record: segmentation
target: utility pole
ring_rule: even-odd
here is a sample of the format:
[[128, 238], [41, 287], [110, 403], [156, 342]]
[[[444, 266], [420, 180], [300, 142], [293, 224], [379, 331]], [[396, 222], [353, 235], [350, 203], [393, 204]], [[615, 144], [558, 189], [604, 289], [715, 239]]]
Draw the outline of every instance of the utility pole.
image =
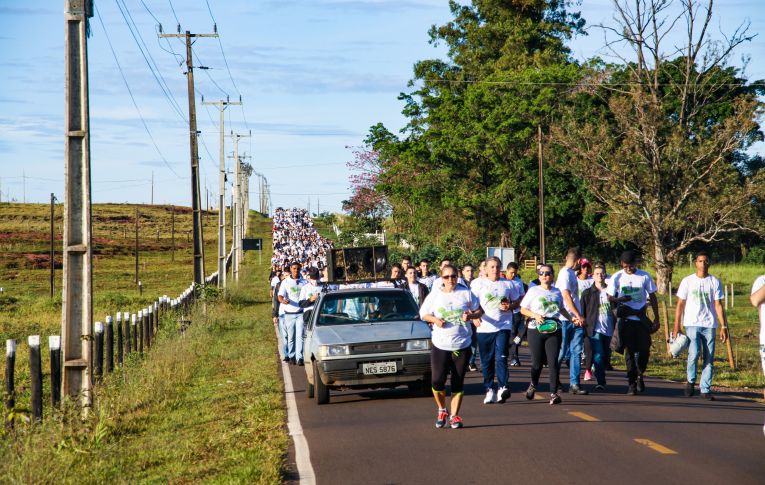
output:
[[62, 382], [63, 395], [80, 399], [86, 414], [92, 402], [92, 361], [91, 357], [92, 313], [92, 244], [90, 151], [87, 47], [88, 19], [93, 16], [93, 0], [65, 0], [64, 57], [65, 79], [65, 170], [63, 234], [62, 336], [62, 347], [64, 372]]
[[54, 281], [55, 275], [54, 269], [55, 253], [54, 245], [55, 237], [54, 228], [55, 206], [54, 206], [56, 199], [55, 195], [51, 192], [50, 207], [50, 297], [53, 298], [55, 294], [55, 285]]
[[23, 202], [25, 205], [26, 201], [26, 181], [25, 170], [22, 170], [23, 190]]
[[196, 119], [193, 69], [192, 38], [211, 37], [218, 37], [218, 33], [208, 34], [193, 34], [186, 30], [184, 34], [163, 34], [160, 27], [159, 38], [184, 38], [186, 43], [186, 56], [188, 89], [190, 148], [190, 156], [191, 170], [193, 226], [194, 281], [196, 286], [202, 285], [205, 279], [204, 260], [204, 249], [203, 228], [200, 207], [199, 165], [198, 146], [198, 135]]
[[544, 185], [543, 166], [542, 143], [542, 130], [541, 125], [538, 125], [538, 181], [539, 191], [538, 195], [539, 205], [539, 226], [540, 258], [542, 263], [546, 263], [545, 248], [545, 229], [544, 206]]
[[152, 170], [151, 175], [151, 204], [153, 207], [154, 203], [154, 173]]
[[202, 99], [202, 105], [213, 105], [217, 107], [219, 111], [220, 120], [219, 143], [219, 206], [218, 229], [218, 288], [226, 288], [225, 247], [225, 184], [226, 180], [225, 167], [225, 131], [224, 127], [225, 123], [224, 111], [230, 105], [242, 105], [241, 96], [239, 102], [232, 102], [228, 99], [214, 102], [206, 102]]
[[242, 205], [241, 168], [241, 162], [238, 151], [239, 138], [251, 137], [251, 133], [245, 135], [233, 132], [229, 135], [233, 138], [234, 146], [233, 158], [234, 160], [234, 172], [233, 195], [232, 212], [233, 226], [232, 247], [233, 253], [232, 270], [235, 282], [238, 282], [239, 272], [239, 265], [241, 257], [241, 240], [243, 236], [242, 229], [242, 220], [243, 216]]
[[138, 285], [140, 281], [139, 276], [139, 215], [138, 208], [136, 205], [135, 214], [135, 235], [134, 242], [135, 264], [135, 284]]
[[171, 241], [172, 247], [171, 256], [171, 260], [174, 261], [174, 255], [176, 247], [175, 244], [175, 208], [173, 205], [172, 209], [171, 224]]

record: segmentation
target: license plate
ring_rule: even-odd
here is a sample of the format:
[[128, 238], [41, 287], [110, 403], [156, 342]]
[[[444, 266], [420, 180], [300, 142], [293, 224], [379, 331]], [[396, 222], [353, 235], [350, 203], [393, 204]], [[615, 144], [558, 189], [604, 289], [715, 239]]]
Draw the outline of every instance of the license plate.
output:
[[389, 374], [393, 374], [397, 372], [397, 364], [394, 360], [394, 362], [389, 362], [367, 363], [362, 364], [362, 368], [363, 374], [368, 375]]

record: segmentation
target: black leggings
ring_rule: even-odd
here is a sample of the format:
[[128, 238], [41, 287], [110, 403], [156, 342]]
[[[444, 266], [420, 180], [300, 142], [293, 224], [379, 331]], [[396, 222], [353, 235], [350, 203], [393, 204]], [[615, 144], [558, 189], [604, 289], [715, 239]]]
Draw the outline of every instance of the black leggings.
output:
[[463, 349], [456, 351], [449, 351], [440, 349], [434, 346], [431, 350], [432, 384], [432, 389], [437, 392], [444, 392], [447, 374], [451, 372], [451, 391], [453, 395], [462, 393], [464, 381], [471, 353], [471, 349], [469, 346]]
[[561, 347], [561, 331], [560, 329], [553, 333], [549, 334], [541, 334], [536, 328], [527, 330], [528, 345], [530, 349], [532, 362], [531, 367], [531, 382], [534, 387], [538, 386], [539, 380], [544, 362], [546, 361], [548, 365], [550, 389], [551, 393], [555, 392], [558, 383], [559, 373], [558, 355]]

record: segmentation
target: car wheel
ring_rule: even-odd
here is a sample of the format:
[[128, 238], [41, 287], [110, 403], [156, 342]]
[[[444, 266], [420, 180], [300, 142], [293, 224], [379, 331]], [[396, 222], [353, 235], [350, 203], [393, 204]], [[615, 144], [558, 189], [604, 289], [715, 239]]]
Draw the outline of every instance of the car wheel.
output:
[[322, 381], [318, 371], [318, 366], [315, 360], [313, 363], [314, 387], [316, 402], [320, 405], [329, 403], [330, 399], [329, 389]]
[[311, 399], [314, 398], [315, 390], [314, 385], [307, 381], [306, 382], [306, 392], [307, 398]]

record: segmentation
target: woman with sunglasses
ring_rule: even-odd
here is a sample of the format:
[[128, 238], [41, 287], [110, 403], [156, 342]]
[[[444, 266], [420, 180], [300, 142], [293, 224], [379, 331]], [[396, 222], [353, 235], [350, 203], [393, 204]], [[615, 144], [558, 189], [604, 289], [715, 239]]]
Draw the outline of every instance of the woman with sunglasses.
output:
[[[483, 313], [478, 300], [469, 289], [457, 285], [458, 271], [451, 265], [446, 265], [441, 269], [442, 287], [434, 289], [425, 299], [420, 310], [420, 317], [432, 326], [431, 364], [432, 370], [432, 390], [438, 409], [436, 427], [443, 428], [449, 423], [452, 428], [461, 428], [463, 424], [459, 412], [463, 394], [463, 385], [471, 353], [472, 332], [468, 322], [473, 319], [480, 318]], [[451, 373], [451, 418], [446, 408], [445, 384], [448, 373]]]
[[522, 315], [528, 318], [527, 323], [527, 338], [532, 358], [531, 373], [531, 382], [526, 393], [526, 399], [533, 400], [536, 391], [544, 362], [548, 362], [550, 393], [550, 404], [559, 404], [561, 400], [556, 388], [558, 382], [559, 372], [558, 355], [561, 344], [560, 316], [572, 320], [572, 316], [565, 310], [561, 291], [552, 286], [554, 275], [552, 265], [542, 264], [538, 270], [540, 284], [529, 288], [520, 305]]

